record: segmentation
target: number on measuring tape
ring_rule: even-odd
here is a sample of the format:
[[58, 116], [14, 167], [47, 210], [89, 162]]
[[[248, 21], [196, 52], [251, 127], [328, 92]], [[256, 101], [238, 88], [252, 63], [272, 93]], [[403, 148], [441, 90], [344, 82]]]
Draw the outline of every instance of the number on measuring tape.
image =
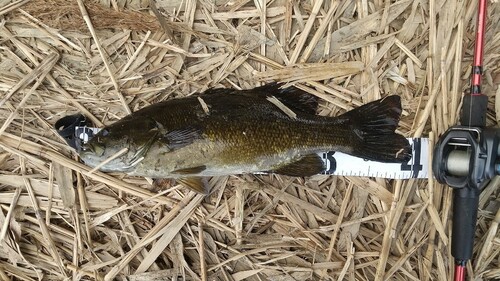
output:
[[417, 178], [419, 173], [419, 172], [423, 170], [423, 166], [421, 163], [421, 147], [422, 139], [416, 138], [415, 139], [411, 139], [413, 140], [412, 147], [412, 159], [407, 163], [405, 163], [401, 164], [401, 171], [411, 171], [412, 175], [412, 178]]

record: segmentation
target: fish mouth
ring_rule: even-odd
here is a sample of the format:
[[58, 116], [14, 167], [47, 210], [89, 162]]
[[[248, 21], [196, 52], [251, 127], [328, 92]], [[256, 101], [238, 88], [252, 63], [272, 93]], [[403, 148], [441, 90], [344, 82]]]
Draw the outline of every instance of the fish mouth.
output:
[[[141, 162], [145, 159], [146, 155], [156, 139], [158, 134], [156, 133], [151, 137], [142, 145], [133, 144], [129, 143], [125, 146], [113, 145], [108, 143], [109, 147], [107, 149], [105, 144], [98, 142], [89, 142], [82, 145], [82, 148], [79, 154], [83, 162], [87, 165], [93, 168], [98, 167], [100, 171], [107, 172], [128, 172], [132, 170]], [[136, 150], [135, 147], [139, 147]]]
[[81, 160], [88, 166], [92, 168], [96, 167], [101, 161], [101, 159], [95, 155], [95, 153], [89, 150], [82, 150], [79, 154]]
[[[99, 170], [106, 172], [117, 171], [121, 171], [127, 166], [119, 157], [108, 161], [108, 157], [107, 157], [104, 145], [100, 144], [92, 143], [89, 143], [82, 145], [82, 149], [79, 154], [81, 160], [89, 167], [94, 168], [100, 166]], [[107, 162], [104, 164], [102, 163]]]
[[103, 165], [103, 162], [105, 162], [109, 159], [106, 157], [98, 156], [90, 151], [84, 151], [80, 153], [80, 159], [88, 166], [92, 168], [99, 167], [99, 170], [103, 172], [127, 172], [133, 167], [125, 162], [120, 158], [113, 159]]

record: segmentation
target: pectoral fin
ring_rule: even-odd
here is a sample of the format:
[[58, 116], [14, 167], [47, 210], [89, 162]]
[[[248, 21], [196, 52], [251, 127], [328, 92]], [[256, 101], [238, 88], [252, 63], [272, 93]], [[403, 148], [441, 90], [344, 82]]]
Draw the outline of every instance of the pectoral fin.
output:
[[291, 176], [301, 177], [310, 176], [323, 172], [325, 169], [324, 163], [319, 155], [315, 154], [310, 154], [300, 158], [300, 159], [291, 163], [278, 168], [271, 171], [269, 171], [273, 173]]
[[196, 192], [204, 194], [206, 194], [209, 190], [208, 178], [196, 177], [189, 177], [187, 178], [181, 178], [177, 179], [177, 181], [187, 187], [188, 187]]
[[178, 149], [193, 143], [196, 140], [202, 138], [201, 130], [194, 127], [187, 127], [182, 129], [170, 131], [165, 134], [164, 137], [168, 145], [172, 149]]

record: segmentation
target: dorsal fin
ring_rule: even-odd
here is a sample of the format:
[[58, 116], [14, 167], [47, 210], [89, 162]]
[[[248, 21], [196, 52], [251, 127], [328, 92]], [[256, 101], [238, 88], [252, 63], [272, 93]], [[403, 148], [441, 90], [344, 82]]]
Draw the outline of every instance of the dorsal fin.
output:
[[214, 88], [206, 90], [202, 95], [209, 95], [220, 94], [218, 95], [236, 94], [249, 95], [253, 97], [261, 97], [264, 99], [271, 97], [275, 97], [286, 106], [295, 112], [298, 112], [315, 115], [318, 105], [318, 98], [300, 89], [293, 86], [286, 88], [280, 88], [285, 84], [273, 82], [262, 86], [251, 89], [240, 91], [228, 88]]
[[300, 89], [293, 86], [286, 88], [280, 88], [285, 84], [273, 82], [247, 91], [252, 94], [257, 95], [261, 95], [265, 98], [269, 97], [274, 96], [286, 106], [290, 108], [292, 111], [305, 113], [310, 114], [315, 114], [318, 106], [318, 98]]
[[221, 94], [230, 94], [236, 91], [237, 92], [238, 90], [230, 88], [210, 88], [203, 92], [203, 95]]

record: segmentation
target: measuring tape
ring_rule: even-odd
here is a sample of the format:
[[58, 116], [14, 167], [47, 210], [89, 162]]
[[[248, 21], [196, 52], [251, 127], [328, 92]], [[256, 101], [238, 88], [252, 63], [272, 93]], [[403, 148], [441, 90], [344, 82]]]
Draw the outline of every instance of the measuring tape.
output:
[[374, 161], [370, 161], [342, 153], [333, 151], [329, 152], [319, 153], [325, 164], [326, 170], [323, 174], [349, 176], [374, 177], [396, 179], [427, 178], [429, 171], [429, 159], [428, 161], [429, 142], [429, 138], [408, 138], [412, 148], [412, 159], [407, 163], [382, 163]]
[[[369, 161], [343, 153], [334, 151], [318, 153], [324, 163], [326, 170], [321, 174], [329, 175], [373, 177], [396, 179], [427, 178], [429, 169], [428, 158], [429, 140], [426, 138], [408, 138], [412, 148], [412, 159], [407, 163], [382, 163], [374, 161]], [[85, 143], [99, 132], [99, 128], [83, 126], [75, 126], [75, 136]]]

